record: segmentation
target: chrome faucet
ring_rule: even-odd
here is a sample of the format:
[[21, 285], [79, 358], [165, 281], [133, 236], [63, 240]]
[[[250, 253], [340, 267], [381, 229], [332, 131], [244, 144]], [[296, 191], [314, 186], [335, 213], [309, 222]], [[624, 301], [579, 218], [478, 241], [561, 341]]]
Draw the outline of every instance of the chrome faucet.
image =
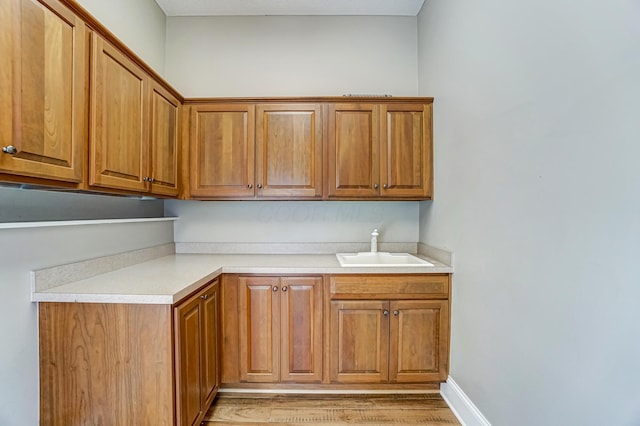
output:
[[373, 253], [377, 253], [378, 249], [377, 244], [377, 238], [379, 234], [378, 231], [378, 229], [374, 229], [372, 233], [371, 234], [371, 252]]

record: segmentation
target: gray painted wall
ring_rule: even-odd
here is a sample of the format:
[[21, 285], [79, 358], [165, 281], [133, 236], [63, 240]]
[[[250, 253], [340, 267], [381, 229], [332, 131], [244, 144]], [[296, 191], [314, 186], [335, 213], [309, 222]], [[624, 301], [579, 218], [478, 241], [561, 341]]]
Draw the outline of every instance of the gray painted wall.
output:
[[435, 201], [421, 203], [420, 241], [456, 251], [456, 269], [453, 288], [451, 375], [494, 426], [607, 425], [629, 426], [640, 424], [640, 345], [638, 300], [640, 296], [640, 181], [640, 126], [638, 102], [640, 98], [640, 4], [636, 1], [588, 1], [491, 0], [479, 3], [459, 0], [431, 0], [425, 4], [419, 18], [420, 94], [434, 96], [435, 162]]
[[338, 96], [349, 93], [417, 96], [417, 17], [265, 16], [248, 17], [167, 17], [166, 76], [185, 97], [292, 96]]

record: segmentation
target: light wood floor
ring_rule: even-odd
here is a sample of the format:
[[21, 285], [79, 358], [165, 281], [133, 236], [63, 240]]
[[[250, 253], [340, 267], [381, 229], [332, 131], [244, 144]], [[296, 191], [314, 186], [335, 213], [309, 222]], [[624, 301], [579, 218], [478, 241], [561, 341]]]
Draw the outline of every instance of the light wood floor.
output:
[[255, 425], [270, 424], [294, 426], [315, 424], [320, 425], [429, 425], [433, 426], [448, 425], [461, 425], [439, 394], [401, 395], [269, 395], [226, 394], [219, 394], [204, 419], [203, 426], [226, 425]]

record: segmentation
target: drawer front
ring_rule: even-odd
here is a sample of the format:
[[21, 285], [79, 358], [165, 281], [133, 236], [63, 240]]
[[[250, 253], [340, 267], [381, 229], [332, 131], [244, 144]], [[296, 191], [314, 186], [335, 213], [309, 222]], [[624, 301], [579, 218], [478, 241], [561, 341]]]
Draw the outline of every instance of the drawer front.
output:
[[446, 299], [449, 295], [449, 284], [450, 278], [448, 274], [435, 274], [431, 275], [335, 275], [330, 277], [330, 291], [331, 299]]

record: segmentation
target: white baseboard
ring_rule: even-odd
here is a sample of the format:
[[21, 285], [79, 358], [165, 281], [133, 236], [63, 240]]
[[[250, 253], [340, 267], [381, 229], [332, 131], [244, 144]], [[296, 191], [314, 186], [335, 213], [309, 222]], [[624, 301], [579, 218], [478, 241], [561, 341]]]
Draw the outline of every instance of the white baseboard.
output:
[[450, 375], [446, 382], [441, 384], [440, 394], [447, 403], [455, 415], [463, 426], [492, 426], [489, 422], [457, 384]]

